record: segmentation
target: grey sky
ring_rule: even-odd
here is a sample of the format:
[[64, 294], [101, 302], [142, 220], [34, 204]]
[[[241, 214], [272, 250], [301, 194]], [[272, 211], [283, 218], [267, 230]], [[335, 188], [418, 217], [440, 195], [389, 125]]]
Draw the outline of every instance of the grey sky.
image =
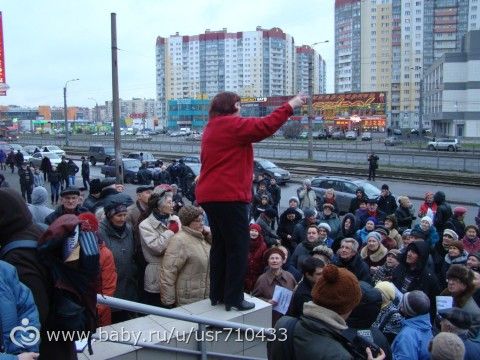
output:
[[110, 13], [115, 12], [117, 16], [117, 42], [120, 49], [118, 56], [120, 97], [127, 100], [133, 97], [155, 98], [155, 41], [157, 36], [167, 37], [178, 31], [182, 36], [203, 33], [205, 29], [220, 30], [225, 27], [230, 32], [255, 30], [257, 25], [265, 28], [278, 27], [294, 37], [296, 46], [329, 39], [330, 43], [314, 46], [327, 62], [327, 92], [333, 92], [334, 48], [334, 0], [306, 0], [302, 1], [272, 0], [244, 0], [240, 2], [215, 0], [196, 1], [192, 0], [63, 0], [13, 0], [0, 2], [3, 15], [4, 42], [7, 84], [11, 86], [6, 97], [0, 97], [0, 105], [36, 106], [40, 105], [63, 106], [63, 86], [67, 80], [75, 78], [81, 79], [68, 85], [68, 106], [94, 106], [95, 102], [87, 98], [95, 98], [100, 105], [111, 98], [111, 66]]

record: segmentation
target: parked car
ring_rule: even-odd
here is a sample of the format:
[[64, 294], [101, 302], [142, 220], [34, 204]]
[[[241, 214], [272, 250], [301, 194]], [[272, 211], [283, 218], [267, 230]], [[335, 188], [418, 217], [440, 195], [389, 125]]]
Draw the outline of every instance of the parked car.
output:
[[372, 140], [372, 136], [371, 132], [363, 132], [361, 135], [361, 140], [364, 141], [370, 141]]
[[110, 146], [98, 145], [94, 145], [89, 147], [88, 156], [88, 158], [93, 167], [94, 166], [95, 166], [97, 162], [102, 161], [100, 162], [104, 162], [104, 164], [108, 164], [109, 161], [115, 157], [115, 151], [114, 147]]
[[185, 140], [188, 141], [201, 141], [202, 139], [202, 135], [200, 134], [194, 134], [192, 133], [191, 135], [187, 136]]
[[284, 184], [291, 179], [291, 174], [286, 170], [279, 167], [274, 163], [268, 160], [260, 158], [256, 158], [254, 161], [254, 170], [255, 178], [257, 178], [258, 174], [268, 173], [270, 176], [274, 177], [279, 185]]
[[11, 143], [7, 146], [9, 146], [9, 148], [14, 150], [14, 152], [17, 152], [17, 150], [23, 151], [24, 149], [22, 145], [14, 143]]
[[61, 161], [61, 157], [57, 154], [53, 152], [39, 152], [31, 155], [30, 161], [29, 161], [31, 165], [40, 168], [41, 163], [44, 157], [48, 157], [49, 158], [52, 165], [53, 166], [58, 166], [58, 165]]
[[155, 165], [156, 160], [154, 156], [151, 152], [141, 151], [134, 151], [136, 152], [131, 152], [128, 154], [128, 158], [136, 159], [140, 161], [141, 161], [141, 157], [140, 153], [143, 153], [143, 161], [146, 162], [148, 168], [149, 167], [154, 167]]
[[[42, 146], [42, 148], [40, 150], [43, 152], [53, 152], [60, 156], [60, 157], [66, 155], [65, 151], [58, 147], [59, 146], [53, 145], [48, 145], [46, 146]], [[45, 149], [47, 150], [49, 151], [45, 151]]]
[[454, 138], [439, 138], [428, 142], [427, 148], [430, 150], [441, 150], [454, 151], [458, 151], [461, 147], [460, 143], [459, 143], [458, 139]]
[[193, 156], [184, 156], [178, 159], [178, 160], [182, 160], [187, 164], [193, 163], [194, 164], [200, 164], [200, 158], [201, 157], [192, 155]]
[[391, 137], [387, 137], [384, 142], [385, 146], [394, 146], [399, 145], [403, 143], [399, 138], [393, 136]]
[[25, 145], [27, 146], [23, 146], [23, 149], [29, 154], [33, 154], [35, 151], [35, 149], [42, 150], [42, 147], [34, 145]]
[[186, 136], [189, 134], [186, 131], [182, 130], [178, 131], [175, 131], [171, 133], [170, 132], [170, 137], [179, 137]]
[[345, 139], [345, 133], [341, 131], [336, 131], [332, 133], [331, 138], [337, 140]]
[[320, 139], [326, 139], [328, 136], [327, 132], [324, 130], [320, 130], [318, 133], [318, 134], [317, 138]]
[[[141, 165], [140, 161], [136, 159], [127, 158], [123, 158], [122, 161], [123, 164], [124, 180], [125, 183], [135, 183], [137, 180], [137, 174]], [[102, 166], [101, 173], [105, 175], [105, 177], [116, 177], [116, 164], [115, 159], [109, 161], [106, 165]]]
[[393, 129], [393, 134], [396, 135], [402, 135], [402, 130], [400, 129]]
[[356, 140], [357, 138], [357, 132], [355, 131], [348, 131], [347, 133], [346, 131], [345, 138], [348, 140]]
[[308, 131], [304, 131], [300, 133], [299, 136], [300, 139], [308, 139]]
[[[326, 189], [333, 188], [335, 192], [337, 205], [340, 215], [342, 215], [348, 212], [351, 200], [355, 197], [355, 193], [359, 186], [363, 188], [368, 198], [379, 198], [381, 190], [376, 187], [367, 181], [361, 179], [347, 178], [332, 176], [322, 176], [311, 179], [312, 188], [315, 192], [317, 197], [317, 201], [323, 197]], [[301, 188], [301, 187], [297, 189], [297, 195]]]

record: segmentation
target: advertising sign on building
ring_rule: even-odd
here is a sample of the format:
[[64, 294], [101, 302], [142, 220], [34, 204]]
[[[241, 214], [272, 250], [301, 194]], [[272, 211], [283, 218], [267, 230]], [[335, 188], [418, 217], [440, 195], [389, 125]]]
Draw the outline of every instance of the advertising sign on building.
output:
[[324, 94], [313, 95], [312, 100], [312, 104], [314, 115], [322, 117], [327, 125], [333, 125], [341, 127], [348, 125], [362, 123], [362, 127], [384, 127], [386, 118], [385, 111], [385, 93], [381, 92], [365, 92], [361, 93]]
[[3, 37], [3, 29], [2, 12], [0, 12], [0, 96], [5, 96], [6, 94], [6, 85], [5, 66], [4, 46]]

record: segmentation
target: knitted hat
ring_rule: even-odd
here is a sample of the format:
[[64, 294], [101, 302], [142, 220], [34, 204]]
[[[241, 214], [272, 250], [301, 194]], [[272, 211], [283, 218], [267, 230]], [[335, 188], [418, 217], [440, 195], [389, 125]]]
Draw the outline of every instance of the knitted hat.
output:
[[432, 360], [463, 360], [465, 353], [465, 347], [464, 343], [461, 338], [457, 335], [453, 333], [447, 332], [441, 332], [434, 337], [429, 346], [430, 351]]
[[454, 239], [452, 240], [458, 241], [458, 236], [456, 232], [450, 229], [445, 229], [443, 233], [443, 235], [449, 235]]
[[316, 215], [315, 210], [308, 208], [304, 210], [304, 217], [307, 218], [311, 217]]
[[389, 234], [389, 229], [388, 229], [383, 225], [376, 225], [374, 231], [382, 235], [388, 236]]
[[298, 197], [294, 196], [293, 196], [291, 197], [290, 197], [288, 202], [291, 203], [289, 202], [294, 201], [298, 204], [299, 204], [299, 200]]
[[184, 226], [188, 226], [198, 217], [203, 214], [203, 212], [200, 208], [190, 205], [186, 205], [179, 210], [178, 216], [180, 219], [182, 225]]
[[402, 233], [402, 237], [406, 237], [411, 235], [412, 229], [405, 229]]
[[303, 182], [303, 184], [307, 186], [311, 186], [311, 180], [309, 179], [305, 179]]
[[415, 291], [408, 292], [404, 294], [400, 304], [399, 308], [402, 314], [407, 318], [413, 317], [426, 314], [430, 311], [430, 301], [427, 295], [423, 292], [419, 290], [413, 290]]
[[472, 285], [473, 284], [474, 276], [473, 272], [470, 269], [463, 265], [459, 264], [452, 264], [449, 268], [446, 274], [446, 278], [448, 279], [453, 278], [457, 279], [468, 287]]
[[355, 275], [346, 269], [337, 267], [334, 265], [330, 264], [325, 266], [321, 276], [315, 284], [311, 293], [313, 301], [316, 304], [331, 310], [339, 314], [345, 314], [351, 311], [361, 302], [362, 294], [359, 283]]
[[104, 206], [104, 210], [106, 218], [110, 218], [115, 215], [123, 212], [127, 212], [127, 207], [124, 203], [114, 202], [116, 201], [111, 201], [111, 202]]
[[395, 287], [392, 282], [384, 281], [379, 281], [374, 287], [380, 291], [382, 295], [382, 299], [386, 300], [381, 303], [387, 304], [394, 300], [396, 296], [395, 291]]
[[316, 226], [319, 228], [322, 228], [326, 230], [328, 234], [329, 233], [331, 232], [331, 228], [329, 224], [323, 222]]
[[97, 232], [99, 228], [98, 220], [94, 214], [90, 212], [86, 212], [78, 215], [78, 218], [82, 221], [81, 226], [81, 230], [84, 231], [88, 231]]
[[467, 209], [465, 207], [459, 206], [457, 208], [456, 206], [453, 210], [454, 215], [459, 215], [457, 216], [464, 215], [467, 211]]
[[282, 260], [285, 260], [285, 254], [280, 248], [276, 247], [271, 247], [271, 248], [267, 250], [264, 254], [264, 258], [267, 263], [269, 258], [272, 254], [277, 254], [281, 256]]
[[367, 239], [368, 242], [368, 239], [372, 238], [376, 240], [379, 244], [382, 240], [382, 238], [380, 234], [381, 233], [375, 232], [377, 231], [373, 231], [369, 233], [368, 232]]
[[421, 221], [424, 221], [428, 222], [431, 227], [433, 223], [433, 222], [432, 218], [428, 216], [425, 216], [421, 218]]
[[460, 254], [462, 254], [464, 250], [464, 247], [462, 242], [460, 241], [453, 241], [451, 245], [450, 243], [450, 247], [456, 247], [460, 252]]
[[365, 223], [369, 221], [371, 221], [375, 224], [373, 225], [377, 225], [378, 221], [377, 218], [373, 217], [368, 217]]
[[101, 192], [102, 188], [102, 184], [100, 179], [92, 179], [90, 182], [90, 191], [89, 189], [90, 194], [98, 194]]
[[454, 307], [453, 308], [443, 309], [438, 311], [441, 318], [449, 321], [453, 325], [458, 328], [466, 330], [472, 326], [472, 317], [470, 313], [460, 308]]
[[325, 245], [318, 245], [320, 246], [316, 246], [312, 251], [312, 255], [317, 254], [322, 255], [326, 257], [331, 261], [333, 257], [333, 250], [328, 247]]
[[255, 223], [251, 224], [250, 223], [249, 228], [250, 230], [254, 229], [255, 230], [260, 234], [262, 234], [262, 229], [260, 225]]
[[480, 252], [475, 252], [477, 253], [471, 253], [467, 256], [469, 257], [467, 258], [474, 257], [479, 261], [480, 261]]

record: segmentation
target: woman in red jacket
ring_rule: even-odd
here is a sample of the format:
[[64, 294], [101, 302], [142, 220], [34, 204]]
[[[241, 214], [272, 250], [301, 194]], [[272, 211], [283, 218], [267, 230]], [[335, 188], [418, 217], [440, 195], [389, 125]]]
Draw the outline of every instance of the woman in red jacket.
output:
[[254, 223], [250, 225], [250, 241], [248, 258], [248, 262], [247, 273], [245, 279], [245, 292], [250, 293], [253, 289], [256, 282], [258, 278], [263, 272], [265, 268], [263, 258], [264, 253], [268, 249], [262, 235], [262, 230], [260, 225]]
[[196, 200], [206, 212], [211, 229], [213, 241], [210, 256], [211, 265], [210, 276], [210, 299], [213, 306], [223, 301], [228, 312], [232, 307], [238, 310], [252, 309], [255, 305], [244, 300], [243, 288], [247, 265], [249, 244], [248, 223], [248, 205], [252, 199], [253, 157], [253, 143], [258, 142], [274, 134], [288, 119], [292, 115], [295, 108], [302, 106], [306, 98], [299, 96], [294, 97], [264, 118], [245, 118], [240, 116], [241, 100], [237, 94], [230, 92], [223, 92], [216, 95], [211, 102], [209, 113], [209, 120], [202, 137], [201, 152], [201, 172], [196, 188]]

